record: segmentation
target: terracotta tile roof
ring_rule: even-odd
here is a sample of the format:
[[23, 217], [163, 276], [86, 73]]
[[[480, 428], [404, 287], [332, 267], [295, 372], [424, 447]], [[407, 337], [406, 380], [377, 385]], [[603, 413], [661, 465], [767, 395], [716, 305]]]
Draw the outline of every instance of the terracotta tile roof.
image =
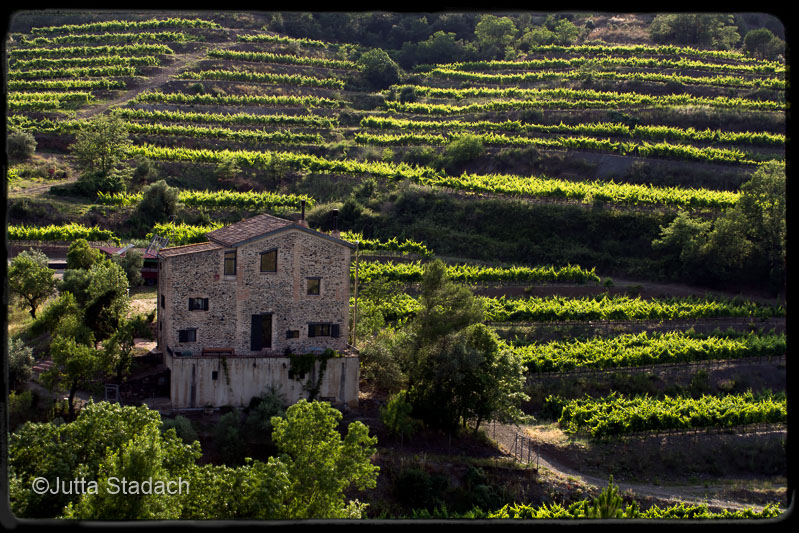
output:
[[221, 249], [223, 246], [210, 242], [200, 243], [187, 245], [163, 248], [164, 249], [159, 250], [158, 255], [164, 257], [171, 257], [181, 255], [216, 250]]
[[227, 247], [231, 247], [248, 240], [270, 232], [290, 226], [295, 226], [294, 222], [276, 217], [268, 214], [261, 214], [210, 232], [206, 234], [207, 238], [212, 241]]

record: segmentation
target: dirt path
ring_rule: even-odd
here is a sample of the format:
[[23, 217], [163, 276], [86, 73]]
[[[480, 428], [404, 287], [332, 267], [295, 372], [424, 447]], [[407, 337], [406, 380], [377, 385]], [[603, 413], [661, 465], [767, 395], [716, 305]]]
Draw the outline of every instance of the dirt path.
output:
[[[734, 510], [743, 509], [763, 510], [763, 505], [737, 501], [718, 496], [726, 488], [720, 485], [699, 486], [692, 485], [659, 486], [652, 484], [637, 484], [614, 480], [621, 493], [631, 493], [637, 496], [650, 498], [658, 501], [660, 505], [672, 505], [682, 502], [698, 505], [706, 505], [712, 508], [722, 508]], [[549, 456], [539, 455], [537, 459], [539, 474], [545, 483], [573, 488], [579, 486], [586, 490], [597, 491], [606, 487], [609, 480], [580, 472], [558, 462]], [[516, 433], [529, 437], [530, 433], [523, 427], [501, 424], [486, 429], [486, 433], [495, 440], [500, 449], [512, 455]]]
[[189, 53], [179, 55], [175, 62], [160, 69], [156, 75], [151, 77], [142, 85], [124, 92], [116, 98], [97, 105], [81, 109], [77, 113], [77, 118], [82, 119], [90, 118], [103, 113], [112, 107], [122, 104], [134, 98], [141, 93], [165, 84], [187, 66], [204, 58], [210, 47], [226, 49], [238, 44], [233, 33], [232, 41], [220, 43], [208, 43]]

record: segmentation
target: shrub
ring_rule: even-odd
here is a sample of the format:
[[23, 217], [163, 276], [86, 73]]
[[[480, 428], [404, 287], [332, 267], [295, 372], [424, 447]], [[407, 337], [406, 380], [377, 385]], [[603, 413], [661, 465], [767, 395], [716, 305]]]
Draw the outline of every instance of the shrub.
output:
[[410, 416], [413, 409], [412, 404], [407, 400], [405, 391], [401, 391], [391, 397], [385, 407], [380, 407], [380, 414], [381, 420], [392, 435], [398, 435], [402, 440], [406, 436], [411, 436], [418, 430], [422, 422]]
[[178, 436], [185, 444], [190, 444], [198, 440], [198, 436], [192, 425], [190, 420], [183, 416], [179, 415], [174, 418], [175, 419], [164, 418], [162, 422], [162, 433], [170, 429], [174, 428]]
[[18, 382], [20, 383], [28, 381], [32, 375], [32, 368], [34, 364], [34, 359], [32, 349], [24, 344], [21, 339], [9, 339], [8, 346], [8, 362], [9, 382], [12, 387], [16, 386]]
[[33, 135], [28, 132], [12, 131], [7, 138], [7, 154], [10, 160], [23, 161], [29, 159], [34, 155], [37, 144]]
[[234, 410], [222, 416], [216, 426], [214, 432], [215, 443], [225, 464], [231, 465], [241, 463], [244, 451], [244, 446], [240, 429], [240, 416], [238, 412]]

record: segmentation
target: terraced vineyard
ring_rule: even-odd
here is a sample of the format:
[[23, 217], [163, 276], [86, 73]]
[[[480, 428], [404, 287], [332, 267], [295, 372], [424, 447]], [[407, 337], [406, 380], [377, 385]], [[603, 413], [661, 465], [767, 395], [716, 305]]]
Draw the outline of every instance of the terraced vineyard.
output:
[[[372, 46], [307, 37], [288, 22], [280, 32], [273, 19], [204, 14], [193, 16], [138, 16], [76, 24], [36, 26], [7, 35], [7, 127], [35, 135], [39, 154], [74, 163], [73, 142], [97, 114], [122, 119], [132, 142], [125, 158], [137, 168], [155, 167], [145, 178], [131, 178], [127, 189], [80, 194], [62, 184], [39, 195], [12, 194], [9, 240], [53, 242], [78, 239], [140, 244], [156, 235], [169, 236], [172, 246], [205, 241], [205, 233], [260, 211], [298, 220], [301, 208], [312, 226], [358, 242], [359, 313], [387, 328], [404, 328], [421, 307], [418, 292], [426, 262], [443, 256], [448, 277], [480, 293], [485, 322], [502, 334], [505, 325], [526, 322], [556, 330], [561, 323], [652, 323], [662, 331], [633, 334], [621, 327], [605, 335], [548, 342], [500, 341], [523, 362], [528, 377], [546, 373], [568, 376], [576, 370], [605, 370], [786, 356], [786, 334], [756, 330], [755, 322], [785, 319], [784, 301], [701, 296], [702, 278], [694, 296], [645, 298], [611, 293], [612, 275], [621, 279], [673, 281], [684, 264], [666, 261], [653, 243], [681, 212], [696, 218], [683, 235], [710, 225], [746, 202], [744, 184], [762, 168], [786, 162], [786, 61], [758, 58], [740, 49], [714, 50], [678, 44], [633, 44], [582, 38], [570, 44], [530, 44], [484, 60], [476, 53], [458, 60], [414, 64], [383, 83], [372, 82], [366, 62]], [[786, 421], [784, 394], [710, 394], [703, 396], [624, 396], [609, 390], [605, 398], [549, 398], [545, 407], [567, 433], [599, 438], [670, 429], [725, 428]], [[177, 215], [143, 222], [137, 216], [146, 185], [162, 178], [179, 189]], [[738, 330], [711, 334], [662, 330], [674, 322], [708, 319], [729, 320]], [[9, 167], [9, 185], [21, 182], [29, 170], [22, 164]], [[722, 279], [727, 273], [717, 262], [693, 260], [698, 264]], [[711, 239], [690, 252], [719, 245]], [[766, 278], [774, 265], [760, 266]], [[388, 55], [403, 58], [400, 48]]]

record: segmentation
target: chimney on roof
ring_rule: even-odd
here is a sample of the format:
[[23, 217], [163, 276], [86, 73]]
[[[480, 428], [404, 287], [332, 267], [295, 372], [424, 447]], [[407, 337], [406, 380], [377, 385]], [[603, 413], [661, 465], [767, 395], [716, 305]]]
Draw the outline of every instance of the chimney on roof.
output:
[[307, 223], [305, 219], [305, 214], [306, 200], [302, 198], [301, 203], [301, 218], [299, 222], [300, 225], [307, 227]]
[[338, 230], [338, 216], [339, 212], [338, 209], [333, 209], [332, 212], [333, 215], [334, 229], [332, 233], [332, 236], [336, 237], [340, 237], [340, 233]]

